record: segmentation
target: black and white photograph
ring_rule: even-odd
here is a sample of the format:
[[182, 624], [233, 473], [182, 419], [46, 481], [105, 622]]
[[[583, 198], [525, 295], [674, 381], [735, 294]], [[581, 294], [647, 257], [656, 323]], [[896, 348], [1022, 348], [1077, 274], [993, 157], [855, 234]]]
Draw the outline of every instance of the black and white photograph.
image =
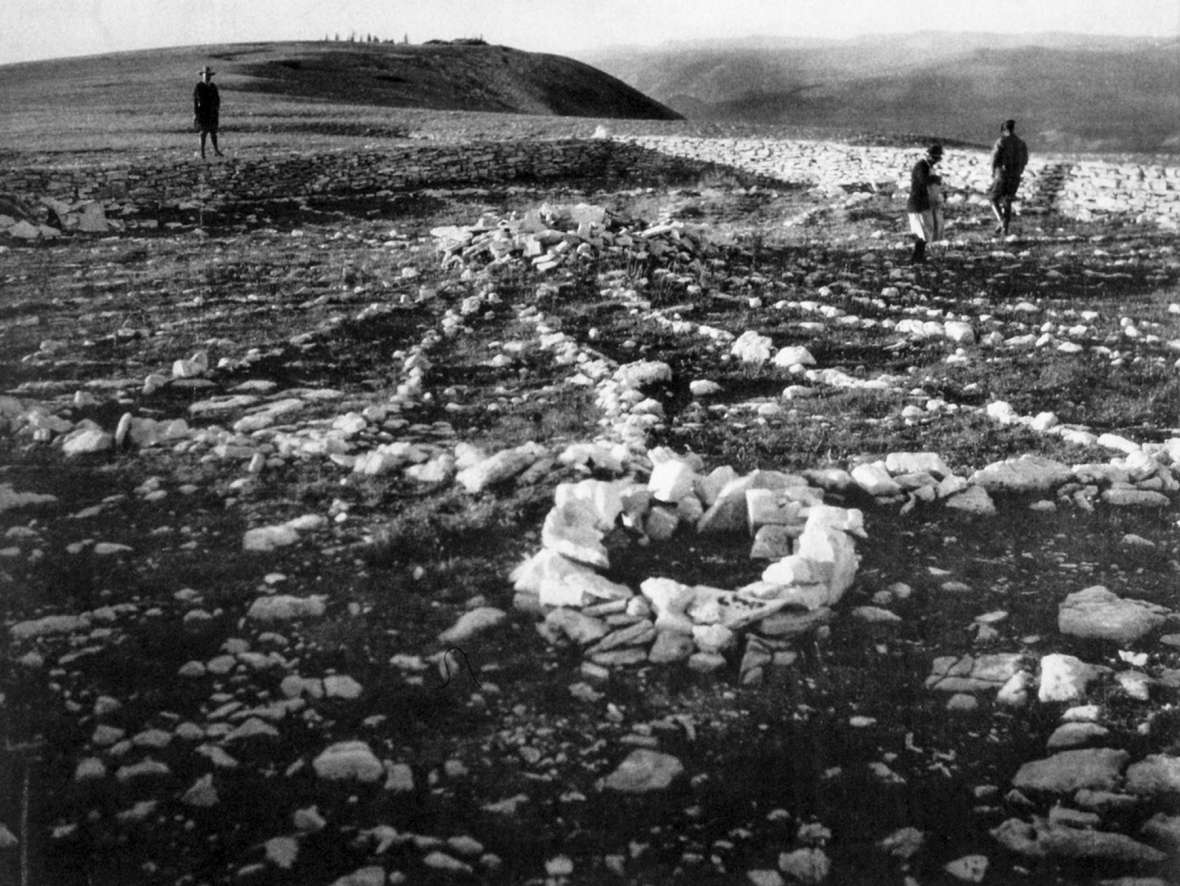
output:
[[1176, 0], [430, 0], [7, 0], [0, 29], [0, 886], [1178, 886], [1180, 882], [1180, 2]]

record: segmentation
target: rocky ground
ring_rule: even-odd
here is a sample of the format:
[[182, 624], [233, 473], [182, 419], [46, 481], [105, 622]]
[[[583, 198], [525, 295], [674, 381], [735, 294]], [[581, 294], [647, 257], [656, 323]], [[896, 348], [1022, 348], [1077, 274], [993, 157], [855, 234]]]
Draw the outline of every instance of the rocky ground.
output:
[[[1180, 297], [1172, 202], [1126, 213], [1093, 199], [1081, 218], [1046, 199], [998, 241], [978, 190], [965, 184], [952, 203], [950, 236], [925, 267], [910, 266], [896, 190], [830, 175], [754, 187], [733, 176], [623, 189], [583, 182], [356, 193], [331, 201], [267, 202], [212, 214], [200, 195], [175, 194], [171, 203], [78, 204], [18, 194], [4, 235], [0, 494], [3, 634], [0, 881], [26, 884], [519, 883], [1166, 883], [1180, 881], [1180, 538]], [[1151, 180], [1171, 194], [1172, 168]]]

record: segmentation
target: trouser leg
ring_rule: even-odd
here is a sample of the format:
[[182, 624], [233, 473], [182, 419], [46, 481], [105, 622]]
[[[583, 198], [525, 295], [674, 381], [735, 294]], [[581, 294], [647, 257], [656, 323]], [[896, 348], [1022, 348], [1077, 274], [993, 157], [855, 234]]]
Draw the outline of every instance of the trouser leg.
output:
[[1002, 198], [997, 197], [992, 200], [990, 204], [997, 223], [997, 233], [1004, 225], [1004, 214]]
[[218, 145], [218, 137], [216, 131], [211, 131], [210, 136], [212, 141], [212, 145], [215, 153], [219, 156], [221, 155]]

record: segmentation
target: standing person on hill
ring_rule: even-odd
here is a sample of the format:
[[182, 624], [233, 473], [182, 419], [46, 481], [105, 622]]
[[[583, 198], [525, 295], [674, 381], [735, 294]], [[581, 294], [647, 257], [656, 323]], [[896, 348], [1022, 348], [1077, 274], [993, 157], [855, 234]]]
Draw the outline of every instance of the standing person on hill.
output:
[[1010, 119], [1002, 124], [1000, 137], [993, 146], [991, 164], [993, 180], [988, 192], [992, 209], [997, 221], [996, 235], [1007, 235], [1011, 219], [1012, 203], [1016, 196], [1023, 172], [1028, 162], [1028, 151], [1026, 143], [1014, 134], [1015, 121]]
[[216, 156], [224, 156], [218, 147], [218, 137], [220, 100], [218, 88], [210, 81], [215, 72], [206, 65], [199, 73], [201, 79], [196, 85], [193, 92], [194, 124], [200, 131], [200, 148], [202, 160], [206, 155], [206, 136], [210, 136]]
[[941, 237], [941, 197], [939, 193], [941, 177], [934, 172], [934, 168], [941, 160], [943, 153], [942, 145], [935, 143], [928, 148], [924, 157], [915, 164], [911, 172], [911, 185], [906, 207], [910, 229], [915, 241], [910, 263], [923, 263], [926, 259], [926, 245]]

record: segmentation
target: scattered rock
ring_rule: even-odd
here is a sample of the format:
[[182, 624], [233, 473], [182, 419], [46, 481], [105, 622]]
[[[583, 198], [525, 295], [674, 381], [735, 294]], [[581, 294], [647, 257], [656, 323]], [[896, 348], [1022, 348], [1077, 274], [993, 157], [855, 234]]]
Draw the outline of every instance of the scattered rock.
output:
[[479, 634], [498, 626], [506, 621], [508, 615], [503, 611], [493, 607], [481, 606], [464, 613], [456, 623], [439, 635], [439, 640], [444, 643], [461, 644]]
[[639, 794], [665, 790], [684, 772], [684, 767], [678, 759], [670, 755], [647, 749], [641, 748], [631, 752], [614, 771], [601, 782], [601, 789], [633, 794]]
[[1040, 667], [1038, 698], [1043, 703], [1080, 701], [1084, 699], [1088, 685], [1100, 673], [1099, 669], [1071, 655], [1052, 653], [1041, 658]]
[[988, 857], [981, 855], [966, 855], [944, 865], [944, 870], [957, 880], [969, 883], [981, 883], [985, 877], [989, 866]]
[[365, 782], [375, 782], [385, 774], [384, 766], [376, 757], [367, 744], [361, 741], [347, 741], [333, 744], [320, 753], [313, 762], [313, 767], [320, 778], [331, 781], [354, 780]]
[[247, 613], [247, 618], [262, 622], [285, 621], [296, 619], [322, 616], [326, 609], [324, 596], [319, 595], [303, 598], [286, 595], [258, 597], [251, 605]]
[[811, 886], [822, 883], [831, 875], [831, 862], [821, 848], [810, 847], [780, 854], [778, 862], [779, 869], [794, 881]]
[[1063, 634], [1089, 639], [1101, 639], [1129, 646], [1146, 636], [1160, 629], [1167, 623], [1170, 612], [1165, 607], [1139, 600], [1121, 598], [1102, 586], [1094, 586], [1068, 595], [1058, 608], [1058, 628]]
[[1085, 789], [1104, 791], [1112, 791], [1118, 786], [1120, 777], [1131, 756], [1121, 749], [1096, 748], [1064, 751], [1045, 759], [1031, 761], [1023, 764], [1013, 778], [1013, 786], [1020, 791], [1033, 791], [1058, 794], [1066, 794]]

